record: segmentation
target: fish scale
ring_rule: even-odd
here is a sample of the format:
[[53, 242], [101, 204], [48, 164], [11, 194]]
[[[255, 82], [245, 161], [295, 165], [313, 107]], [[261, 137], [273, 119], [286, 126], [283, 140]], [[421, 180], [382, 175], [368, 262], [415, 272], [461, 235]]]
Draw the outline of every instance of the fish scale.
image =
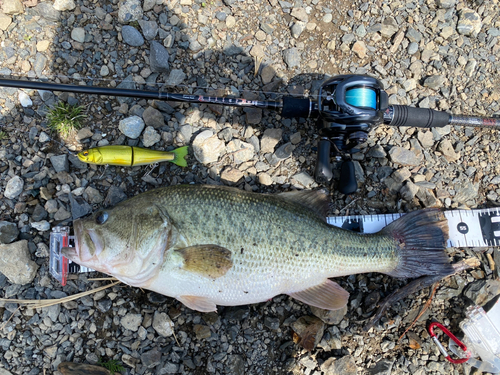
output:
[[[213, 311], [216, 305], [239, 305], [264, 301], [283, 293], [319, 307], [339, 308], [333, 301], [338, 298], [347, 300], [347, 293], [327, 278], [365, 272], [381, 272], [396, 276], [413, 277], [423, 274], [444, 272], [448, 261], [443, 251], [445, 239], [441, 226], [442, 219], [436, 211], [430, 211], [401, 219], [377, 234], [361, 235], [326, 224], [323, 213], [326, 195], [321, 192], [295, 192], [276, 195], [257, 194], [221, 186], [183, 185], [153, 190], [134, 197], [106, 211], [107, 222], [97, 224], [100, 212], [75, 224], [77, 254], [71, 259], [78, 263], [86, 252], [96, 244], [85, 243], [94, 239], [100, 244], [105, 244], [86, 265], [97, 270], [105, 268], [106, 272], [132, 285], [143, 287], [178, 299], [190, 307], [203, 311]], [[318, 301], [320, 294], [331, 295], [330, 302]], [[127, 259], [127, 264], [114, 265], [117, 259]], [[132, 262], [144, 269], [131, 270]], [[140, 280], [134, 280], [134, 272], [141, 275]], [[407, 244], [413, 249], [411, 255], [406, 249]]]

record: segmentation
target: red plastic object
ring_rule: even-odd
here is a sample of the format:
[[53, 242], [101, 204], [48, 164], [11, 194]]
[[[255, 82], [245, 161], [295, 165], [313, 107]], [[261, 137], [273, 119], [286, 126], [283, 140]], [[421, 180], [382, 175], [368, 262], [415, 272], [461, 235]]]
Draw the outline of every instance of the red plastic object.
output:
[[[445, 327], [440, 323], [436, 322], [432, 322], [428, 328], [429, 333], [433, 340], [436, 344], [443, 355], [450, 362], [456, 364], [460, 364], [466, 362], [470, 359], [470, 351], [468, 351], [466, 345], [464, 344], [457, 338]], [[436, 336], [434, 332], [434, 328], [438, 328], [446, 335], [450, 338], [465, 352], [466, 356], [465, 358], [453, 359], [448, 353]]]

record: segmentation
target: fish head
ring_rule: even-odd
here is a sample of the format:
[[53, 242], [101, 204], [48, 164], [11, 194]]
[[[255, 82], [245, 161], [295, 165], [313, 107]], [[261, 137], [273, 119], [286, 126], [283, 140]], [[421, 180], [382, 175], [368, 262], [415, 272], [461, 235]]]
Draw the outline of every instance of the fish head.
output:
[[77, 154], [78, 157], [80, 161], [87, 163], [96, 164], [101, 164], [103, 160], [103, 156], [98, 148], [93, 148], [93, 149], [81, 151], [81, 152]]
[[73, 224], [74, 229], [75, 247], [63, 248], [63, 255], [76, 263], [110, 275], [130, 285], [142, 287], [147, 287], [153, 280], [161, 268], [165, 252], [176, 243], [177, 231], [163, 208], [155, 204], [145, 205], [145, 201], [139, 196], [122, 203], [112, 209], [99, 210], [88, 218], [75, 220]]

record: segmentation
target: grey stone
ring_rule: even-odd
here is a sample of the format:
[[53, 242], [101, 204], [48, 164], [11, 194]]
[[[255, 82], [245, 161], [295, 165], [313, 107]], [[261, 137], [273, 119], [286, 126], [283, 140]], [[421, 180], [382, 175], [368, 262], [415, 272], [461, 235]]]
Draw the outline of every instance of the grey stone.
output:
[[39, 142], [41, 143], [45, 143], [50, 141], [51, 139], [49, 135], [44, 132], [41, 132], [39, 136]]
[[289, 143], [284, 144], [277, 149], [273, 156], [274, 156], [279, 160], [284, 160], [290, 157], [295, 148], [296, 147], [290, 143], [292, 142], [287, 142]]
[[442, 88], [446, 80], [444, 76], [442, 75], [435, 75], [429, 77], [425, 79], [424, 84], [425, 87], [428, 87], [434, 90], [438, 90]]
[[91, 206], [80, 197], [74, 197], [73, 194], [69, 194], [70, 203], [71, 207], [71, 211], [72, 219], [75, 220], [81, 217], [83, 217], [92, 212], [92, 206]]
[[145, 39], [148, 40], [153, 40], [156, 36], [158, 33], [159, 28], [157, 23], [154, 21], [148, 21], [140, 20], [138, 21]]
[[406, 34], [406, 38], [411, 42], [418, 43], [422, 40], [422, 34], [413, 28], [411, 27], [407, 30]]
[[419, 187], [419, 190], [416, 195], [419, 200], [421, 201], [425, 208], [426, 207], [439, 207], [442, 205], [441, 203], [436, 197], [432, 191], [425, 188]]
[[31, 216], [31, 219], [36, 222], [36, 221], [40, 221], [46, 219], [48, 215], [47, 211], [39, 204], [37, 204]]
[[76, 27], [78, 28], [74, 28], [71, 32], [71, 38], [76, 41], [80, 43], [84, 43], [85, 41], [85, 34], [86, 36], [85, 30], [84, 28]]
[[293, 38], [298, 39], [306, 27], [306, 22], [296, 21], [291, 28], [291, 33]]
[[368, 370], [369, 375], [391, 375], [392, 368], [394, 364], [395, 361], [385, 360], [387, 359], [383, 359], [379, 361], [378, 361], [374, 367]]
[[439, 8], [444, 8], [446, 9], [454, 7], [456, 4], [456, 0], [437, 0], [436, 3]]
[[301, 58], [299, 50], [296, 48], [292, 48], [285, 50], [283, 53], [283, 57], [285, 62], [288, 66], [289, 69], [300, 66]]
[[408, 47], [407, 51], [409, 55], [413, 55], [418, 51], [419, 47], [417, 43], [415, 42], [411, 42]]
[[87, 186], [84, 191], [86, 199], [90, 204], [97, 204], [101, 203], [104, 199], [99, 191], [95, 188], [91, 186]]
[[474, 184], [470, 181], [466, 181], [462, 184], [458, 185], [456, 185], [456, 193], [454, 197], [454, 201], [460, 203], [465, 203], [468, 201], [474, 200], [478, 198], [479, 185], [478, 184]]
[[219, 158], [225, 151], [225, 145], [223, 141], [219, 140], [212, 130], [205, 130], [198, 134], [195, 138], [192, 144], [193, 152], [195, 157], [200, 163], [205, 164], [217, 162]]
[[169, 54], [165, 47], [156, 41], [152, 41], [150, 49], [150, 67], [153, 72], [168, 72], [169, 68]]
[[43, 54], [41, 53], [37, 53], [35, 57], [35, 62], [33, 68], [37, 76], [39, 77], [43, 75], [43, 71], [48, 61], [47, 57]]
[[399, 27], [396, 21], [393, 17], [388, 17], [382, 22], [382, 26], [380, 32], [384, 37], [389, 38], [393, 36], [399, 29]]
[[142, 324], [143, 318], [141, 314], [137, 314], [127, 313], [120, 321], [121, 325], [126, 329], [135, 332], [138, 330], [140, 325]]
[[131, 46], [138, 47], [143, 45], [144, 43], [144, 39], [140, 32], [134, 27], [128, 25], [124, 25], [122, 28], [122, 35], [123, 41], [127, 44]]
[[320, 319], [325, 323], [331, 325], [338, 325], [342, 321], [348, 310], [347, 305], [342, 308], [337, 310], [328, 310], [322, 309], [312, 306], [310, 307], [311, 311], [314, 315]]
[[478, 13], [477, 13], [471, 9], [467, 8], [462, 8], [459, 13], [459, 20], [457, 24], [457, 29], [458, 33], [463, 35], [470, 36], [476, 36], [480, 32], [482, 27], [482, 23], [481, 18]]
[[123, 24], [129, 23], [133, 21], [138, 21], [142, 19], [143, 15], [143, 9], [140, 0], [126, 0], [124, 3], [120, 3], [118, 11], [118, 21]]
[[24, 181], [21, 177], [17, 176], [12, 177], [7, 183], [4, 193], [4, 196], [9, 199], [14, 199], [18, 197], [22, 192], [24, 187]]
[[235, 140], [230, 141], [226, 147], [227, 153], [233, 156], [234, 164], [238, 165], [242, 163], [253, 159], [254, 155], [254, 147], [249, 143], [244, 142], [238, 139], [233, 139]]
[[405, 166], [416, 166], [420, 164], [420, 160], [416, 157], [415, 153], [402, 147], [392, 147], [389, 153], [390, 158], [393, 163]]
[[354, 360], [352, 356], [348, 355], [339, 359], [332, 357], [328, 358], [321, 366], [321, 370], [324, 372], [324, 375], [354, 375], [358, 374], [357, 367]]
[[127, 199], [127, 195], [124, 193], [122, 189], [113, 185], [108, 190], [104, 203], [105, 206], [114, 206], [120, 202], [126, 199]]
[[60, 11], [57, 11], [53, 6], [51, 2], [39, 2], [35, 8], [35, 10], [38, 14], [41, 17], [48, 21], [58, 21], [60, 18]]
[[173, 69], [170, 73], [168, 78], [166, 81], [166, 85], [171, 86], [176, 86], [180, 84], [185, 80], [187, 76], [186, 75], [182, 70], [178, 69]]
[[165, 124], [164, 117], [160, 111], [150, 106], [143, 112], [142, 116], [146, 126], [151, 126], [154, 128], [159, 128], [165, 126]]
[[381, 145], [376, 144], [374, 147], [370, 148], [370, 149], [367, 154], [367, 156], [372, 157], [378, 158], [382, 158], [386, 157], [387, 154], [384, 149]]
[[161, 359], [162, 353], [156, 348], [152, 349], [152, 350], [145, 352], [141, 355], [141, 359], [143, 364], [146, 368], [153, 368], [157, 366], [161, 363]]
[[28, 249], [28, 242], [25, 240], [20, 241], [9, 244], [0, 244], [0, 272], [8, 278], [11, 283], [24, 285], [32, 282], [38, 269], [38, 265], [31, 260], [30, 253]]
[[313, 184], [314, 183], [314, 179], [306, 172], [301, 172], [291, 177], [292, 182], [298, 183], [299, 184], [306, 188]]
[[61, 155], [55, 155], [50, 157], [50, 160], [53, 167], [56, 172], [59, 172], [64, 171], [69, 172], [69, 167], [68, 156], [65, 154]]
[[42, 221], [30, 223], [31, 227], [40, 232], [44, 232], [49, 230], [50, 228], [50, 222], [49, 224], [46, 220], [42, 220]]
[[152, 324], [153, 328], [160, 336], [164, 337], [168, 337], [172, 336], [173, 332], [173, 327], [174, 325], [172, 321], [166, 313], [155, 311]]
[[308, 22], [308, 15], [306, 11], [306, 9], [302, 8], [294, 7], [292, 11], [291, 10], [291, 15], [299, 20], [304, 22]]
[[5, 221], [0, 221], [0, 244], [8, 244], [14, 241], [17, 237], [19, 235], [19, 231], [16, 224], [14, 223], [9, 222]]
[[193, 132], [193, 128], [191, 125], [187, 124], [180, 127], [180, 133], [186, 142], [190, 142]]
[[135, 139], [139, 137], [143, 130], [145, 126], [144, 121], [140, 117], [136, 116], [132, 116], [119, 121], [119, 130], [126, 136], [130, 138]]
[[160, 135], [152, 126], [147, 126], [143, 134], [142, 140], [144, 147], [148, 148], [152, 146], [161, 140], [161, 136]]
[[405, 185], [400, 189], [400, 193], [403, 199], [409, 202], [414, 198], [419, 191], [419, 186], [418, 186], [411, 181], [407, 181]]
[[262, 119], [262, 109], [256, 108], [244, 108], [244, 111], [246, 115], [246, 120], [247, 124], [257, 124], [261, 123]]

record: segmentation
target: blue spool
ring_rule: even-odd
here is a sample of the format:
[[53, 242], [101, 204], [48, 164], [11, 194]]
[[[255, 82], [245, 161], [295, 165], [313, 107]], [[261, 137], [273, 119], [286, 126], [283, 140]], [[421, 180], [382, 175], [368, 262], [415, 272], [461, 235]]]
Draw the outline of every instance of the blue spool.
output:
[[364, 87], [362, 88], [353, 88], [346, 91], [346, 95], [345, 99], [346, 103], [352, 106], [362, 108], [366, 108], [377, 109], [377, 96], [375, 91], [369, 88]]

